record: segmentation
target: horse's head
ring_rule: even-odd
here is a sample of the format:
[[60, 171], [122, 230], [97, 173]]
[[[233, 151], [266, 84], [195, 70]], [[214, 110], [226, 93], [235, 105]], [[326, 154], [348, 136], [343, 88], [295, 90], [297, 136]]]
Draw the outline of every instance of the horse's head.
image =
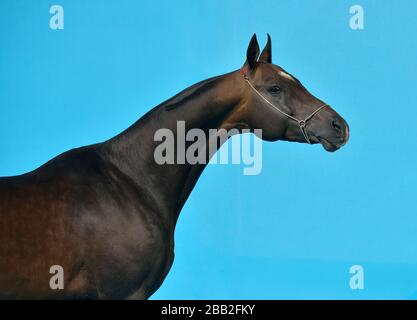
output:
[[269, 34], [267, 43], [261, 54], [255, 34], [251, 40], [247, 52], [247, 59], [241, 71], [242, 75], [247, 82], [244, 88], [244, 98], [248, 123], [251, 128], [262, 129], [262, 139], [270, 141], [281, 140], [312, 143], [321, 143], [327, 151], [335, 151], [345, 144], [349, 137], [349, 128], [345, 120], [329, 106], [319, 99], [315, 97], [294, 77], [271, 61], [271, 40]]

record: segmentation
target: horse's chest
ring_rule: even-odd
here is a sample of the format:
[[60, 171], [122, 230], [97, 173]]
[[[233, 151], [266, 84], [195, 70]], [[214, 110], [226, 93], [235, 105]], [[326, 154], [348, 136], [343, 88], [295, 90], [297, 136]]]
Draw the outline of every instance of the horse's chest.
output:
[[[127, 295], [142, 288], [147, 292], [156, 290], [162, 282], [171, 267], [173, 259], [173, 239], [172, 234], [161, 225], [153, 223], [144, 219], [139, 216], [126, 219], [119, 219], [118, 223], [113, 222], [107, 225], [107, 230], [100, 230], [97, 235], [98, 241], [94, 246], [96, 249], [94, 268], [94, 273], [97, 280], [96, 286], [99, 292], [103, 292], [104, 296], [109, 296], [117, 298], [123, 298], [123, 294]], [[114, 296], [113, 291], [117, 287], [121, 296]]]

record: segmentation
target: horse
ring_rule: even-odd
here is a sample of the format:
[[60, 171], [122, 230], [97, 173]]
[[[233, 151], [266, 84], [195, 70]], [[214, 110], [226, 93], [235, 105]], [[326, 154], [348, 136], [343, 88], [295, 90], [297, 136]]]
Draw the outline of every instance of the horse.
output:
[[[176, 134], [178, 121], [184, 121], [186, 130], [197, 128], [207, 132], [210, 128], [227, 130], [236, 129], [238, 134], [246, 130], [261, 129], [264, 141], [288, 141], [321, 145], [329, 152], [336, 151], [349, 140], [349, 128], [347, 122], [327, 104], [314, 96], [293, 76], [282, 68], [272, 63], [272, 48], [270, 35], [261, 53], [255, 33], [247, 47], [246, 60], [240, 69], [196, 83], [152, 109], [125, 131], [103, 142], [70, 150], [59, 155], [33, 171], [22, 175], [0, 178], [0, 299], [148, 299], [162, 284], [172, 265], [174, 258], [174, 231], [180, 212], [206, 165], [202, 163], [157, 164], [153, 154], [159, 143], [155, 138], [155, 132], [163, 127]], [[51, 266], [61, 266], [63, 271], [63, 288], [51, 288]]]

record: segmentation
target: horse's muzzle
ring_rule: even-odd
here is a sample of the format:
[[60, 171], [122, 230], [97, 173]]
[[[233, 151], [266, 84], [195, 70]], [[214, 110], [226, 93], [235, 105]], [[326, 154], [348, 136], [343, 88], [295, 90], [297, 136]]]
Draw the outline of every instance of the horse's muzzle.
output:
[[343, 146], [348, 142], [350, 136], [349, 127], [346, 121], [341, 118], [339, 118], [331, 121], [333, 131], [331, 137], [327, 137], [317, 136], [318, 141], [323, 147], [326, 151], [333, 152], [339, 149]]

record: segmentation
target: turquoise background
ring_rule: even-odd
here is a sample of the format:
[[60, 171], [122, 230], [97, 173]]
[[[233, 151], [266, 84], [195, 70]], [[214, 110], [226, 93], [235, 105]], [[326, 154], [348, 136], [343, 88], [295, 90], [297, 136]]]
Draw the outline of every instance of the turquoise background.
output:
[[[348, 121], [351, 131], [350, 143], [335, 154], [327, 153], [319, 146], [281, 142], [263, 144], [263, 170], [259, 176], [242, 176], [243, 165], [216, 165], [206, 169], [182, 212], [176, 231], [176, 258], [172, 269], [163, 285], [153, 298], [279, 299], [284, 298], [382, 299], [417, 298], [417, 222], [416, 197], [417, 169], [417, 115], [416, 94], [417, 72], [417, 1], [336, 1], [328, 0], [234, 1], [228, 0], [194, 1], [60, 0], [58, 4], [47, 1], [0, 0], [0, 176], [20, 174], [34, 169], [58, 154], [72, 148], [105, 140], [121, 132], [152, 107], [197, 81], [237, 69], [243, 64], [249, 39], [256, 31], [262, 47], [269, 32], [273, 42], [273, 60], [300, 79], [311, 92], [329, 103]], [[365, 31], [354, 31], [349, 28], [349, 7], [355, 4], [361, 4], [365, 11]], [[49, 27], [49, 7], [53, 4], [63, 5], [65, 12], [65, 30], [52, 31]], [[356, 263], [365, 268], [365, 290], [351, 290], [349, 268]]]

